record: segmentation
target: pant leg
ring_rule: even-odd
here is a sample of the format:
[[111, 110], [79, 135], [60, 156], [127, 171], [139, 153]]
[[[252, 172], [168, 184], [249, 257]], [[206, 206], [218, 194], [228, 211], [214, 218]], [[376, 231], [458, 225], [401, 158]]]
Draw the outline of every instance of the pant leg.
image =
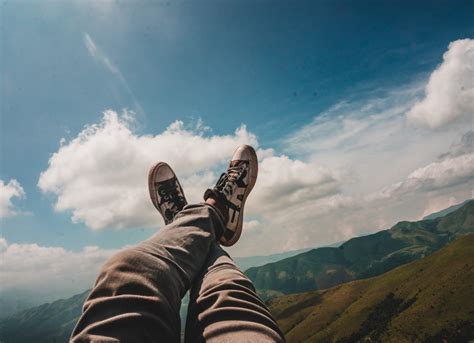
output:
[[128, 248], [112, 257], [102, 268], [94, 287], [84, 305], [82, 314], [72, 334], [71, 342], [180, 342], [180, 327], [179, 310], [182, 298], [205, 263], [211, 246], [215, 239], [215, 232], [223, 231], [223, 220], [220, 213], [211, 206], [202, 203], [201, 205], [188, 205], [177, 216], [173, 222], [151, 238], [134, 247]]
[[266, 306], [258, 296], [252, 283], [239, 269], [233, 261], [217, 243], [213, 243], [211, 247], [208, 260], [201, 275], [191, 287], [185, 336], [185, 342], [193, 343], [198, 342], [237, 342], [241, 343], [248, 342], [285, 342], [284, 336]]

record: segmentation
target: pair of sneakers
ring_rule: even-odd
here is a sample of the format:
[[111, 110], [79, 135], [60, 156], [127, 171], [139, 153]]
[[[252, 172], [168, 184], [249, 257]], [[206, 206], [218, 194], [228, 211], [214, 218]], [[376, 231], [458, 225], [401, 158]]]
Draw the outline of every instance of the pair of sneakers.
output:
[[[221, 175], [214, 188], [207, 189], [204, 195], [204, 200], [213, 199], [217, 209], [221, 212], [225, 222], [225, 226], [223, 231], [219, 238], [219, 242], [225, 246], [230, 246], [236, 243], [241, 235], [245, 202], [256, 182], [258, 171], [258, 162], [255, 150], [250, 145], [242, 145], [235, 151], [226, 171]], [[159, 162], [150, 169], [148, 178], [150, 198], [153, 204], [162, 216], [166, 224], [171, 223], [175, 217], [187, 204], [183, 189], [176, 175], [168, 164], [164, 162]]]

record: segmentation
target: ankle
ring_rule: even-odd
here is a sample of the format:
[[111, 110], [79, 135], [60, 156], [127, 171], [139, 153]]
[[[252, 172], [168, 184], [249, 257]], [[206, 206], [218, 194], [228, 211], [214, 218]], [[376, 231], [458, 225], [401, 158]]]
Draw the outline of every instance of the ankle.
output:
[[216, 199], [212, 196], [211, 196], [207, 198], [205, 202], [208, 204], [209, 204], [216, 208], [222, 215], [224, 219], [224, 221], [227, 221], [227, 217], [228, 213], [227, 208], [223, 205]]

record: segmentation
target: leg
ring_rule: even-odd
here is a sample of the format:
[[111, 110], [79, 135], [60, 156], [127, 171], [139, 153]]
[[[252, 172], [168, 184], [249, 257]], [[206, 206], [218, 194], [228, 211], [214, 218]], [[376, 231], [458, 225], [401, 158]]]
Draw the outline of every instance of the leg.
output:
[[284, 337], [266, 306], [257, 295], [252, 283], [238, 268], [232, 260], [218, 244], [212, 244], [210, 251], [209, 258], [202, 272], [201, 278], [197, 278], [191, 289], [185, 337], [185, 342], [285, 342]]
[[172, 342], [180, 342], [180, 328], [179, 311], [181, 300], [206, 261], [210, 247], [215, 240], [216, 232], [222, 231], [223, 220], [221, 214], [213, 206], [203, 205], [188, 205], [175, 217], [174, 221], [153, 237], [135, 247], [129, 248], [112, 257], [103, 267], [94, 287], [84, 305], [83, 313], [74, 330], [71, 338], [72, 342], [130, 342], [134, 341], [147, 342], [155, 341]]

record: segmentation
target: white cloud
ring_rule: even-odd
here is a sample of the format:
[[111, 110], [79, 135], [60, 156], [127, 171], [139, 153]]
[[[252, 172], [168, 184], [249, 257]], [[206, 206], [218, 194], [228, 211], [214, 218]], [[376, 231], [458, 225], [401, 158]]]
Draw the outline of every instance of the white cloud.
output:
[[472, 149], [472, 142], [473, 132], [469, 131], [462, 136], [459, 142], [453, 145], [450, 151], [441, 155], [439, 160], [428, 164], [415, 170], [408, 175], [405, 180], [396, 183], [384, 189], [372, 197], [376, 198], [389, 198], [395, 196], [401, 196], [405, 194], [417, 192], [433, 192], [445, 188], [461, 185], [468, 185], [472, 190], [474, 187], [474, 153]]
[[425, 94], [424, 98], [416, 103], [407, 113], [408, 122], [412, 124], [426, 126], [433, 129], [438, 128], [461, 118], [466, 118], [472, 122], [472, 117], [474, 113], [474, 40], [470, 39], [462, 39], [450, 43], [448, 50], [444, 55], [442, 64], [432, 73], [425, 89]]
[[[132, 130], [133, 119], [127, 112], [120, 116], [112, 111], [106, 111], [101, 123], [88, 126], [75, 138], [69, 142], [63, 141], [58, 151], [50, 158], [48, 168], [41, 175], [37, 186], [44, 192], [53, 193], [56, 197], [55, 210], [60, 211], [72, 211], [72, 221], [83, 222], [92, 229], [147, 227], [161, 223], [161, 218], [149, 201], [146, 180], [148, 168], [158, 160], [169, 162], [181, 181], [189, 203], [202, 201], [202, 194], [206, 188], [213, 186], [237, 146], [246, 142], [258, 147], [257, 138], [243, 126], [237, 129], [234, 134], [221, 136], [209, 134], [209, 128], [201, 132], [202, 122], [197, 129], [186, 128], [182, 122], [175, 122], [159, 135], [139, 135]], [[272, 149], [257, 149], [260, 161], [258, 181], [246, 207], [247, 222], [246, 226], [252, 234], [246, 237], [268, 234], [269, 227], [282, 227], [291, 223], [293, 213], [301, 217], [292, 221], [300, 225], [302, 220], [310, 220], [316, 216], [348, 205], [350, 198], [339, 195], [339, 174], [313, 162], [307, 162], [276, 154]], [[253, 241], [250, 245], [242, 244], [240, 250], [256, 253], [257, 247]], [[272, 240], [267, 240], [265, 249], [271, 249]], [[280, 231], [282, 238], [292, 233]]]
[[474, 153], [446, 159], [442, 161], [434, 162], [427, 165], [414, 171], [403, 181], [395, 184], [385, 189], [380, 193], [380, 197], [391, 197], [395, 195], [400, 195], [415, 192], [428, 192], [437, 190], [442, 188], [455, 186], [464, 184], [473, 186], [474, 174]]
[[0, 218], [8, 217], [16, 215], [20, 213], [13, 203], [12, 204], [12, 199], [17, 198], [21, 198], [25, 197], [25, 193], [22, 187], [18, 181], [12, 178], [6, 185], [3, 180], [0, 180]]
[[246, 233], [251, 232], [258, 230], [261, 225], [261, 223], [257, 220], [252, 220], [248, 221], [245, 221], [243, 224], [243, 229]]
[[105, 250], [92, 246], [86, 247], [77, 252], [67, 250], [60, 247], [46, 247], [35, 244], [19, 244], [15, 243], [9, 244], [4, 238], [0, 238], [0, 291], [11, 289], [30, 291], [44, 296], [56, 298], [82, 292], [92, 286], [101, 266], [116, 250]]
[[338, 185], [337, 176], [330, 171], [315, 163], [308, 163], [298, 160], [294, 160], [284, 155], [278, 156], [272, 156], [270, 155], [260, 161], [258, 181], [252, 194], [249, 198], [249, 207], [250, 213], [259, 214], [266, 214], [273, 216], [279, 211], [292, 211], [292, 207], [296, 206], [299, 207], [305, 202], [312, 201], [332, 195], [339, 192]]
[[71, 210], [73, 222], [83, 222], [92, 229], [155, 226], [160, 222], [159, 216], [148, 198], [147, 181], [148, 170], [155, 161], [165, 161], [170, 164], [182, 181], [189, 202], [200, 202], [205, 189], [213, 185], [218, 176], [213, 171], [217, 166], [222, 169], [236, 147], [241, 144], [246, 143], [257, 145], [256, 137], [243, 126], [237, 129], [233, 135], [215, 136], [206, 136], [195, 130], [185, 129], [182, 122], [176, 121], [163, 132], [155, 136], [149, 135], [138, 135], [133, 132], [130, 115], [126, 112], [121, 116], [112, 111], [106, 111], [101, 123], [86, 127], [76, 138], [69, 142], [64, 143], [50, 159], [48, 169], [41, 174], [38, 185], [43, 192], [51, 192], [58, 197], [54, 208], [58, 211]]

